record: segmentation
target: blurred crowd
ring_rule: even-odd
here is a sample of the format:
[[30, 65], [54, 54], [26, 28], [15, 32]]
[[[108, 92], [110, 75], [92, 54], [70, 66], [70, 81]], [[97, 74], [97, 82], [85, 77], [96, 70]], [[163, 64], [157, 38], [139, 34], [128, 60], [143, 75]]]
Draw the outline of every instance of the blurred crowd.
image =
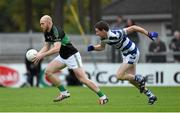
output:
[[[180, 62], [180, 31], [177, 30], [173, 32], [173, 36], [171, 40], [168, 44], [168, 45], [160, 39], [163, 37], [159, 37], [158, 40], [151, 42], [148, 47], [149, 52], [150, 53], [146, 55], [146, 62], [157, 63], [163, 63], [167, 62], [167, 54], [172, 54], [173, 58], [172, 62]], [[111, 24], [111, 29], [115, 30], [127, 27], [134, 25], [136, 25], [135, 21], [131, 19], [125, 19], [121, 16], [117, 16], [115, 23]], [[112, 62], [117, 62], [121, 61], [121, 56], [119, 52], [114, 48], [112, 46], [111, 50], [112, 48], [111, 54]], [[129, 39], [135, 43], [137, 47], [139, 47], [140, 39], [139, 33], [135, 32], [134, 33], [128, 34]], [[167, 53], [167, 49], [170, 50], [170, 53]]]

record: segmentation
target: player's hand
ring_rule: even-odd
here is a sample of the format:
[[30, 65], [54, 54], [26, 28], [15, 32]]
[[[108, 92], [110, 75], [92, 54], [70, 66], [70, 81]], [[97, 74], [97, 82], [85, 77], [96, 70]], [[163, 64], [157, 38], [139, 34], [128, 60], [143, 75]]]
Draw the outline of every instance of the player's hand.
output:
[[154, 41], [155, 40], [158, 38], [158, 33], [156, 32], [148, 32], [148, 36], [150, 39]]
[[36, 56], [33, 60], [34, 65], [35, 64], [38, 64], [40, 60], [44, 57], [44, 54], [42, 52], [41, 54], [39, 53], [37, 54], [36, 55]]
[[95, 49], [93, 45], [89, 45], [87, 48], [87, 51], [93, 51]]

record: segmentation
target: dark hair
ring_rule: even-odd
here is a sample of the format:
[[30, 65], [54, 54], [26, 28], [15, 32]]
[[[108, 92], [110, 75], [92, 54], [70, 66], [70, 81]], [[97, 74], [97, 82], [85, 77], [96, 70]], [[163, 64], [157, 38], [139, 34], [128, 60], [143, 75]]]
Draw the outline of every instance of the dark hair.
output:
[[[126, 22], [126, 26], [124, 27], [130, 27], [128, 26], [136, 25], [135, 21], [131, 19], [127, 19]], [[128, 21], [129, 21], [133, 24], [132, 25], [128, 25]]]
[[109, 24], [107, 22], [103, 21], [100, 21], [96, 23], [94, 27], [100, 30], [100, 31], [105, 30], [105, 31], [109, 31]]

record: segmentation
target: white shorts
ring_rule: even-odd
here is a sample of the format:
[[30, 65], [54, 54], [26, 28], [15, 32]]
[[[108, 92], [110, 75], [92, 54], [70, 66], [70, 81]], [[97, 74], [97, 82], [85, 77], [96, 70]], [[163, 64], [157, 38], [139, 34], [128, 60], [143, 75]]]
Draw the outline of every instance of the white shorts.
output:
[[68, 58], [69, 59], [64, 59], [59, 55], [55, 58], [53, 59], [56, 60], [64, 64], [69, 68], [71, 69], [75, 69], [84, 66], [82, 64], [82, 60], [79, 52], [76, 53]]
[[137, 52], [133, 54], [129, 54], [126, 56], [125, 57], [122, 53], [123, 60], [123, 63], [133, 64], [137, 64], [139, 60], [139, 56], [140, 56], [139, 50], [137, 50]]

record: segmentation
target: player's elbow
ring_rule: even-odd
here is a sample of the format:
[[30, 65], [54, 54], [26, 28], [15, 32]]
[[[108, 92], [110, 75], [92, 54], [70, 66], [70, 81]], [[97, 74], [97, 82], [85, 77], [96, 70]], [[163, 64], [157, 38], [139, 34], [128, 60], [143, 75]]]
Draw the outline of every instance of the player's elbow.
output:
[[100, 48], [100, 52], [101, 51], [105, 50], [105, 46], [101, 46]]
[[137, 27], [136, 25], [132, 25], [131, 27], [130, 25], [130, 28], [132, 32], [136, 31]]
[[106, 48], [100, 47], [102, 48], [95, 49], [98, 51], [102, 51]]
[[61, 47], [61, 45], [55, 45], [54, 48], [53, 48], [55, 53], [58, 53]]
[[137, 26], [136, 25], [132, 25], [132, 26], [126, 28], [127, 34], [134, 32], [137, 30]]
[[58, 53], [60, 49], [61, 48], [55, 48], [54, 51], [56, 53]]
[[58, 53], [60, 49], [60, 47], [56, 47], [52, 48], [53, 53]]

